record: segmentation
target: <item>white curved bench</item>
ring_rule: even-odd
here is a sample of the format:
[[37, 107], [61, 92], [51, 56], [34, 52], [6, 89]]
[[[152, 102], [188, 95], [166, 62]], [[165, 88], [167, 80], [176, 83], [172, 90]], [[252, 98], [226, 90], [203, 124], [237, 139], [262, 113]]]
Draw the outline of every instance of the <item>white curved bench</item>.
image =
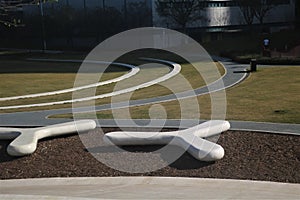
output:
[[124, 132], [120, 131], [116, 132], [111, 132], [104, 135], [104, 140], [107, 144], [114, 145], [160, 145], [173, 144], [181, 147], [186, 150], [194, 157], [199, 160], [204, 161], [213, 161], [217, 160], [222, 159], [224, 155], [224, 151], [223, 147], [219, 145], [202, 138], [214, 136], [223, 132], [229, 130], [230, 126], [229, 122], [220, 120], [212, 120], [203, 123], [199, 125], [183, 130], [168, 132]]
[[77, 121], [59, 124], [44, 127], [36, 128], [0, 128], [0, 139], [15, 139], [8, 145], [7, 150], [8, 154], [12, 156], [23, 156], [31, 154], [36, 150], [37, 146], [38, 140], [44, 138], [57, 136], [71, 134], [77, 132], [83, 132], [91, 130], [96, 128], [96, 124], [94, 120], [80, 120]]

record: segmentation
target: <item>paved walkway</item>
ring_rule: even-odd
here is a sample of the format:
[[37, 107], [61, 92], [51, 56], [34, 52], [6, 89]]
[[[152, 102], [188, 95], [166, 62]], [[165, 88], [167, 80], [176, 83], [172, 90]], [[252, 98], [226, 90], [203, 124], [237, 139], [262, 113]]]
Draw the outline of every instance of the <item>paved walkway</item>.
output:
[[[185, 178], [143, 177], [100, 177], [96, 178], [60, 178], [38, 179], [12, 180], [0, 180], [0, 199], [91, 199], [95, 198], [102, 199], [204, 199], [299, 199], [300, 193], [300, 184], [292, 184], [268, 182], [214, 179]], [[70, 119], [48, 119], [47, 116], [55, 114], [71, 113], [72, 109], [58, 109], [56, 110], [3, 114], [0, 115], [0, 126], [41, 126], [70, 121]], [[256, 131], [300, 135], [300, 124], [281, 124], [254, 122], [231, 121], [231, 130], [239, 130]], [[222, 60], [227, 70], [227, 75], [223, 77], [224, 87], [230, 87], [235, 84], [237, 84], [245, 78], [246, 73], [233, 73], [236, 71], [244, 71], [247, 65], [241, 65], [233, 63], [227, 60]], [[130, 106], [149, 104], [176, 99], [174, 95], [141, 100], [131, 102]], [[112, 108], [120, 108], [126, 106], [123, 102], [118, 104], [97, 106], [96, 110], [104, 110]], [[99, 120], [99, 125], [103, 127], [113, 127], [117, 125], [114, 120]], [[164, 127], [179, 127], [179, 120], [167, 120]], [[199, 123], [201, 121], [195, 120], [185, 120], [184, 126], [189, 127]], [[199, 95], [204, 94], [208, 92], [208, 87], [203, 87], [194, 91]], [[118, 122], [125, 126], [133, 126], [132, 121], [124, 120]], [[134, 123], [141, 125], [149, 123], [149, 120], [135, 120]], [[82, 108], [76, 111], [87, 111], [92, 110], [89, 108]], [[183, 98], [193, 93], [188, 92], [182, 93]], [[221, 88], [213, 88], [217, 90]]]
[[217, 179], [159, 177], [99, 177], [97, 178], [59, 178], [37, 179], [10, 180], [0, 181], [0, 199], [95, 199], [93, 198], [102, 199], [299, 199], [300, 193], [300, 184], [292, 184], [269, 182], [252, 181]]
[[[202, 87], [192, 91], [183, 92], [177, 95], [168, 95], [160, 97], [151, 98], [131, 101], [129, 106], [134, 106], [143, 105], [162, 102], [175, 100], [177, 98], [186, 98], [195, 94], [200, 95], [206, 94], [210, 91], [216, 91], [224, 88], [218, 88], [219, 84], [218, 81], [223, 81], [225, 88], [230, 87], [242, 81], [248, 75], [245, 73], [235, 73], [244, 71], [249, 65], [238, 64], [223, 58], [215, 57], [215, 59], [221, 61], [226, 69], [227, 72], [222, 79], [215, 82], [208, 87]], [[37, 111], [4, 114], [0, 114], [0, 126], [32, 127], [49, 125], [71, 121], [71, 119], [51, 119], [47, 116], [59, 114], [72, 113], [72, 109], [57, 109], [53, 110]], [[231, 125], [231, 130], [239, 130], [252, 131], [265, 132], [300, 135], [300, 124], [284, 124], [257, 122], [234, 121], [230, 121]], [[128, 107], [128, 102], [119, 102], [121, 103], [108, 104], [95, 107], [97, 111], [106, 110], [113, 108], [115, 109], [120, 108]], [[128, 120], [122, 120], [123, 126], [136, 126], [136, 124], [141, 125], [149, 123], [149, 120], [135, 120], [135, 124]], [[113, 127], [117, 126], [115, 120], [99, 120], [99, 124], [102, 127]], [[167, 120], [164, 127], [177, 128], [180, 124], [178, 120]], [[194, 120], [186, 120], [183, 124], [182, 128], [186, 127], [187, 128], [197, 124], [202, 121]], [[92, 112], [94, 108], [80, 108], [75, 110], [78, 112]], [[158, 123], [153, 124], [161, 124], [158, 119]]]
[[[137, 106], [150, 104], [163, 102], [175, 100], [179, 98], [186, 98], [191, 97], [197, 95], [202, 95], [206, 94], [210, 92], [222, 90], [237, 84], [244, 80], [247, 75], [246, 73], [233, 73], [236, 71], [244, 71], [247, 65], [242, 65], [231, 62], [223, 59], [222, 62], [223, 63], [227, 73], [220, 79], [206, 86], [190, 91], [182, 92], [178, 94], [174, 95], [175, 94], [158, 97], [139, 100], [130, 101], [130, 106]], [[0, 114], [0, 126], [43, 126], [60, 122], [64, 122], [67, 120], [54, 120], [47, 118], [47, 116], [59, 114], [72, 113], [73, 109], [57, 109], [53, 110], [38, 111], [17, 113], [4, 114]], [[128, 107], [128, 102], [121, 102], [119, 103], [107, 104], [99, 106], [95, 108], [82, 108], [76, 109], [76, 112], [85, 112], [94, 111], [94, 109], [98, 111], [112, 109], [116, 109], [121, 108]]]
[[[257, 132], [270, 133], [284, 134], [295, 135], [300, 135], [300, 124], [293, 124], [275, 123], [261, 122], [239, 121], [229, 121], [231, 125], [230, 130], [253, 131]], [[151, 124], [153, 128], [157, 128], [156, 124], [159, 125], [164, 124], [163, 128], [177, 128], [179, 127], [184, 128], [188, 128], [204, 122], [204, 120], [181, 120], [171, 119], [166, 121], [158, 120], [152, 120]], [[117, 124], [115, 120], [99, 120], [98, 122], [99, 126], [104, 127], [129, 127], [144, 126], [149, 124], [151, 120], [143, 120], [117, 120]]]

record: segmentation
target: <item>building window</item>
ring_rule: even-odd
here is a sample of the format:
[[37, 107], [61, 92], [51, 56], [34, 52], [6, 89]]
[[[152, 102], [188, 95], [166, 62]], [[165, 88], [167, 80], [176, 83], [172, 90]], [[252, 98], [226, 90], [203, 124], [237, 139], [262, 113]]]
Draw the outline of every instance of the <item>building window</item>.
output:
[[290, 4], [290, 0], [266, 0], [265, 2], [266, 4], [281, 5]]
[[236, 1], [208, 1], [204, 2], [205, 6], [203, 7], [232, 7], [237, 6], [237, 5]]
[[[203, 3], [203, 7], [207, 7], [211, 8], [218, 7], [234, 7], [238, 6], [238, 5], [237, 1], [231, 0], [233, 1], [204, 1]], [[282, 5], [290, 4], [290, 0], [262, 0], [265, 4]]]

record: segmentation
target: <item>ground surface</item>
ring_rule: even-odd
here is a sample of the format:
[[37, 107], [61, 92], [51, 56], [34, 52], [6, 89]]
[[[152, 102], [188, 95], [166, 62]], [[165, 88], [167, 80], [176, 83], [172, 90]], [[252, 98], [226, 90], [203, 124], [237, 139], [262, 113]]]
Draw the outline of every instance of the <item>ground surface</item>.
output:
[[[222, 160], [212, 163], [207, 163], [198, 161], [186, 153], [176, 161], [168, 166], [155, 172], [140, 174], [130, 174], [114, 170], [97, 161], [85, 148], [81, 142], [80, 138], [76, 135], [41, 141], [36, 152], [30, 156], [18, 158], [14, 158], [7, 155], [6, 148], [10, 141], [0, 141], [0, 179], [25, 178], [54, 177], [112, 176], [125, 176], [132, 175], [155, 176], [174, 176], [193, 177], [216, 178], [245, 179], [275, 181], [281, 182], [300, 183], [300, 150], [299, 146], [300, 140], [300, 136], [293, 136], [270, 134], [247, 132], [229, 131], [221, 135], [218, 142], [225, 148], [225, 156]], [[150, 147], [128, 147], [125, 149], [135, 152], [139, 152], [143, 151], [145, 157], [149, 156], [149, 151], [158, 149], [152, 146]], [[107, 128], [103, 131], [108, 132], [117, 129], [109, 129]], [[157, 156], [163, 157], [161, 154]]]

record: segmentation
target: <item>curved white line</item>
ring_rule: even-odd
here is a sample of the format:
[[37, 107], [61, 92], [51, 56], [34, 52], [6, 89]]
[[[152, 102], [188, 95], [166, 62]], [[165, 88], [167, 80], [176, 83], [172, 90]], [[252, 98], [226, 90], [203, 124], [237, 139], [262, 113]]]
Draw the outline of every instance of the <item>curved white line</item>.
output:
[[154, 62], [164, 63], [169, 65], [173, 67], [173, 69], [167, 74], [161, 77], [145, 83], [136, 86], [121, 90], [96, 96], [69, 100], [54, 102], [41, 103], [37, 104], [31, 104], [14, 106], [10, 106], [0, 107], [0, 110], [10, 109], [25, 108], [36, 107], [47, 106], [58, 105], [62, 104], [73, 103], [91, 100], [99, 99], [118, 95], [135, 91], [135, 90], [145, 88], [161, 82], [165, 81], [178, 74], [181, 70], [181, 65], [170, 61], [161, 60], [159, 59], [148, 58], [144, 60], [146, 60]]
[[[246, 72], [240, 79], [233, 83], [229, 85], [224, 87], [225, 88], [220, 88], [213, 90], [201, 93], [202, 94], [196, 94], [196, 96], [201, 96], [212, 93], [217, 92], [224, 90], [225, 90], [234, 86], [238, 84], [244, 80], [247, 76]], [[184, 97], [179, 97], [176, 99], [174, 99], [160, 100], [159, 103], [169, 102], [172, 101], [186, 99], [191, 98], [191, 96], [186, 96]], [[218, 79], [218, 80], [206, 86], [203, 86], [209, 88], [209, 86], [213, 84], [218, 81], [220, 81], [220, 79]], [[145, 105], [153, 104], [153, 102], [148, 102], [141, 105]], [[128, 107], [132, 107], [137, 106], [137, 105], [129, 105], [125, 107]], [[125, 108], [123, 107], [118, 107], [118, 109], [123, 108]], [[202, 87], [198, 88], [196, 89], [201, 89]], [[245, 72], [248, 70], [244, 69]], [[193, 91], [195, 90], [190, 90]], [[189, 91], [184, 91], [187, 92]], [[154, 102], [157, 103], [159, 102]], [[0, 108], [1, 110], [1, 106]], [[98, 111], [97, 109], [96, 111]]]
[[[149, 105], [155, 103], [163, 103], [178, 100], [187, 99], [193, 97], [191, 96], [185, 96], [183, 97], [178, 97], [175, 99], [170, 98], [172, 99], [161, 100], [153, 102], [148, 102], [141, 104], [135, 105], [131, 105], [121, 106], [116, 109], [118, 109], [130, 107], [132, 107], [144, 105]], [[220, 91], [225, 90], [228, 88], [233, 87], [233, 86], [238, 84], [244, 80], [247, 76], [246, 72], [240, 79], [233, 83], [229, 85], [222, 88], [220, 88], [213, 90], [205, 92], [198, 94], [195, 95], [197, 96], [201, 96], [212, 93]], [[225, 73], [222, 77], [206, 86], [205, 86], [198, 88], [194, 89], [196, 90], [184, 91], [185, 92], [190, 92], [203, 88], [207, 87], [208, 88], [213, 84], [214, 84], [219, 81], [223, 78], [225, 77], [228, 72], [228, 71], [221, 61], [220, 63], [224, 66], [225, 71]], [[96, 108], [96, 111], [110, 110], [113, 108], [106, 108], [108, 109], [104, 109], [98, 110]], [[244, 69], [245, 72], [248, 70]], [[167, 60], [166, 62], [168, 62]], [[1, 110], [1, 106], [0, 108]], [[82, 113], [84, 113], [83, 111]]]
[[[0, 98], [0, 101], [4, 101], [21, 99], [28, 98], [40, 97], [54, 95], [62, 94], [71, 92], [85, 89], [89, 88], [96, 87], [113, 83], [126, 79], [132, 76], [133, 76], [139, 72], [140, 68], [135, 66], [123, 63], [114, 62], [112, 63], [101, 61], [85, 61], [85, 63], [100, 64], [112, 64], [125, 67], [130, 69], [131, 70], [127, 73], [119, 77], [109, 80], [96, 83], [78, 87], [71, 88], [60, 90], [48, 92], [39, 93], [19, 96], [7, 97]], [[62, 60], [65, 62], [69, 62], [67, 61], [74, 62], [78, 62], [75, 60]], [[49, 60], [52, 61], [56, 61], [54, 60]], [[58, 61], [62, 61], [60, 60], [55, 60]], [[40, 59], [35, 59], [38, 60]]]

